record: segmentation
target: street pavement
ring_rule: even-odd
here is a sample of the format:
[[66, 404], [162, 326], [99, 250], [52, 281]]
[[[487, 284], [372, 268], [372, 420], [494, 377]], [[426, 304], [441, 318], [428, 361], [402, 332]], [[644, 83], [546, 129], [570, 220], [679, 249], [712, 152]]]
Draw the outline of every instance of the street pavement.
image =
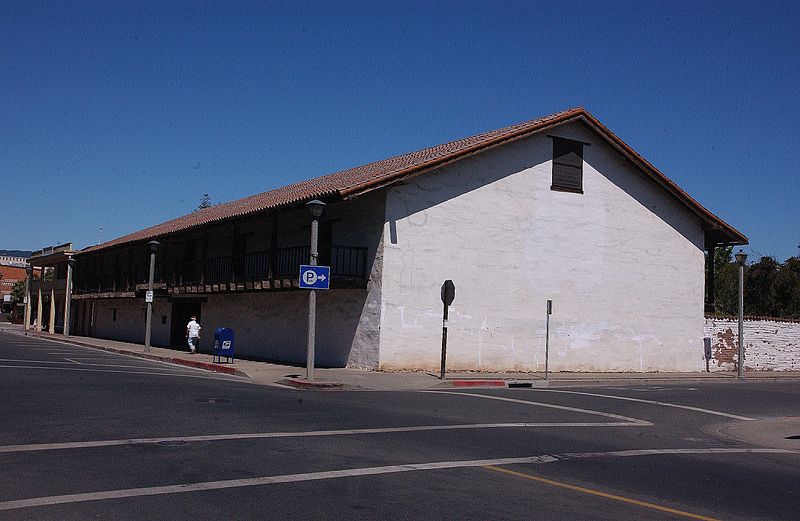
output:
[[704, 381], [605, 380], [552, 387], [478, 389], [429, 386], [422, 390], [312, 392], [279, 385], [254, 385], [254, 378], [215, 372], [0, 331], [0, 480], [0, 519], [347, 519], [800, 519], [800, 388], [798, 380], [710, 378]]

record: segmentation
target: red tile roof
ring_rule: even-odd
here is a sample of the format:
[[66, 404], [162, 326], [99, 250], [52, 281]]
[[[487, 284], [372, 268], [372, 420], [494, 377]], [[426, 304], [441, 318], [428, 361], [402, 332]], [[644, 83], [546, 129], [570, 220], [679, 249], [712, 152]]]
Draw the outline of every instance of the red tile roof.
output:
[[358, 195], [432, 170], [471, 155], [572, 120], [582, 120], [641, 168], [647, 174], [702, 218], [711, 229], [718, 230], [727, 242], [747, 244], [746, 237], [703, 207], [609, 130], [583, 108], [578, 107], [514, 125], [338, 172], [196, 211], [184, 216], [135, 232], [102, 244], [86, 248], [79, 253], [93, 252], [131, 242], [148, 240], [209, 224], [315, 199], [322, 199], [329, 202]]

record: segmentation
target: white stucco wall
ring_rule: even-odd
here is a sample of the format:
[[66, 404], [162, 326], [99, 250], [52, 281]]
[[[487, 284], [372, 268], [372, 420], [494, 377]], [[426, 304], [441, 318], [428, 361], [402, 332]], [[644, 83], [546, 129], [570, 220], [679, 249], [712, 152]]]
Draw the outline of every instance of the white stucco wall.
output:
[[550, 368], [555, 371], [632, 371], [699, 370], [703, 367], [703, 302], [704, 272], [703, 235], [699, 220], [579, 122], [551, 130], [549, 134], [585, 141], [583, 182], [584, 194], [551, 191], [552, 140], [540, 134], [461, 161], [388, 190], [384, 242], [380, 365], [384, 368], [438, 369], [441, 345], [442, 307], [439, 288], [445, 279], [453, 279], [457, 296], [451, 308], [448, 338], [448, 369], [515, 370], [544, 370], [546, 299], [552, 299]]

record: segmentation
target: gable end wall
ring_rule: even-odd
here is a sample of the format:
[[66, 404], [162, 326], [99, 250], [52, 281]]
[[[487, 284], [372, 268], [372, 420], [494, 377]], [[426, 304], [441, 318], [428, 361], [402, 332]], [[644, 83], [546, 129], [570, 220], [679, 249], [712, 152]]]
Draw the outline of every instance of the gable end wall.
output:
[[550, 329], [550, 369], [557, 371], [644, 371], [699, 370], [703, 367], [703, 233], [699, 219], [580, 122], [553, 128], [547, 133], [592, 143], [584, 149], [584, 194], [550, 191], [552, 142], [546, 135], [535, 135], [458, 162], [387, 190], [384, 243], [380, 367], [437, 370], [441, 350], [442, 306], [439, 293], [443, 280], [453, 279], [457, 296], [450, 310], [448, 341], [448, 370], [544, 370], [546, 299], [554, 300]]

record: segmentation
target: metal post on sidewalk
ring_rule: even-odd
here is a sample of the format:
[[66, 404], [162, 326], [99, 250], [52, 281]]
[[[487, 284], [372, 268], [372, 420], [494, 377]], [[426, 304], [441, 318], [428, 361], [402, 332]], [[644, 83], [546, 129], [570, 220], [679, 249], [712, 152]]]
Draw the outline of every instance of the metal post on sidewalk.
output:
[[741, 250], [735, 254], [736, 263], [739, 264], [739, 301], [738, 334], [738, 368], [737, 377], [740, 379], [744, 378], [744, 372], [745, 358], [743, 336], [744, 298], [744, 266], [748, 255]]
[[74, 258], [70, 257], [67, 261], [67, 272], [65, 296], [64, 324], [63, 333], [64, 337], [69, 337], [70, 333], [70, 328], [71, 316], [70, 316], [72, 292], [72, 281], [74, 273], [74, 267], [76, 262]]
[[552, 312], [552, 300], [548, 299], [546, 309], [546, 329], [545, 362], [545, 380], [549, 380], [549, 330], [550, 316]]
[[155, 254], [160, 243], [152, 239], [148, 244], [150, 251], [150, 264], [149, 271], [148, 288], [146, 296], [147, 311], [146, 312], [146, 326], [144, 351], [149, 353], [151, 341], [152, 315], [153, 293], [155, 262]]
[[[310, 288], [309, 295], [308, 328], [307, 351], [306, 380], [310, 381], [314, 379], [315, 352], [316, 307], [316, 291]], [[318, 266], [318, 220], [324, 209], [325, 203], [316, 199], [307, 203], [310, 212], [312, 217], [311, 227], [310, 248], [310, 257], [309, 262], [311, 266]]]
[[25, 322], [24, 327], [24, 331], [28, 331], [30, 328], [31, 303], [30, 300], [30, 288], [32, 276], [33, 268], [30, 264], [26, 268], [25, 290], [24, 299], [24, 320]]
[[440, 379], [444, 381], [446, 369], [447, 332], [448, 328], [448, 323], [449, 307], [453, 302], [455, 295], [455, 287], [453, 281], [448, 279], [443, 284], [441, 288], [441, 299], [443, 303], [443, 314], [442, 337], [441, 365], [440, 368]]

